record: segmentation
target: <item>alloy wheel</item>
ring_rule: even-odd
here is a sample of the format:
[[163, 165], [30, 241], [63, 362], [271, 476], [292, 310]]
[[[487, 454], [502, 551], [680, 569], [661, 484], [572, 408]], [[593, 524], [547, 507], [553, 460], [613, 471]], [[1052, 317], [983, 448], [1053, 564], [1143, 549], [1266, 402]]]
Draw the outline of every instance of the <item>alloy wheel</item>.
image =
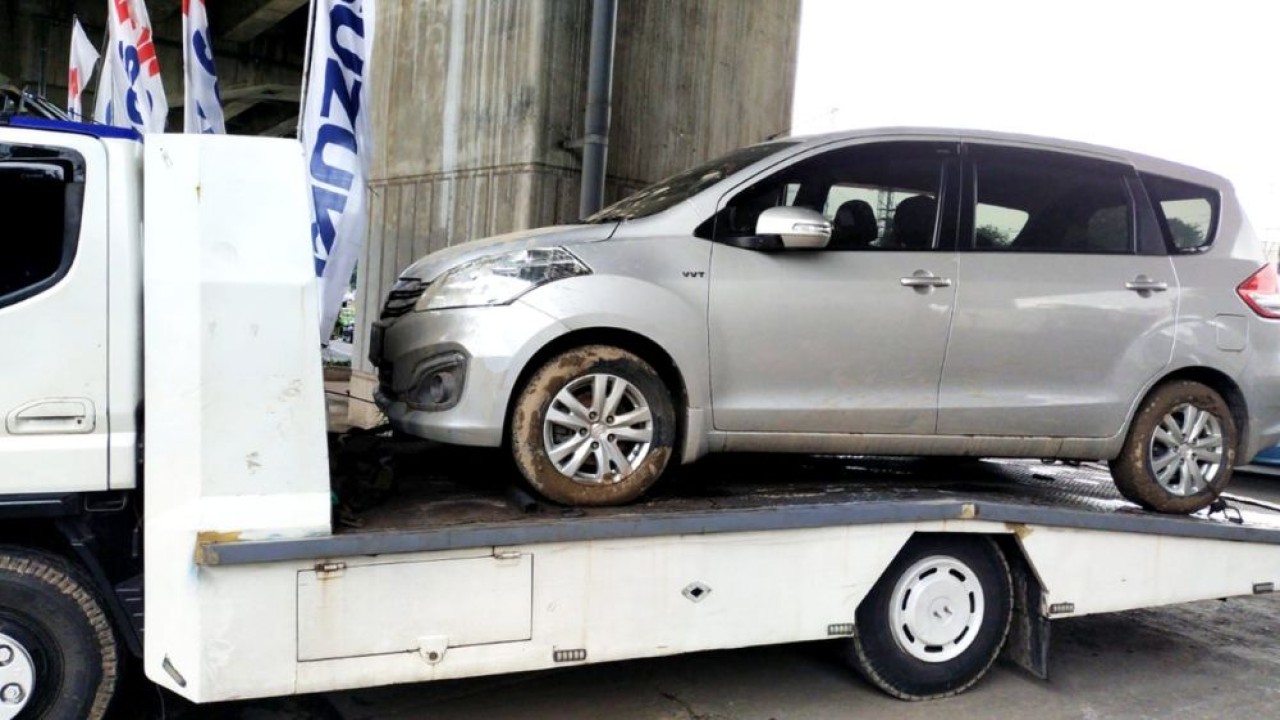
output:
[[1214, 481], [1221, 470], [1224, 455], [1225, 443], [1221, 421], [1212, 413], [1185, 402], [1167, 413], [1153, 432], [1149, 448], [1148, 459], [1155, 480], [1169, 493], [1178, 496], [1188, 496], [1202, 491]]
[[654, 432], [651, 410], [645, 397], [633, 384], [618, 376], [605, 373], [584, 375], [572, 381], [555, 395], [547, 411], [543, 425], [543, 440], [547, 455], [560, 473], [578, 483], [596, 485], [618, 483], [632, 473], [649, 454]]

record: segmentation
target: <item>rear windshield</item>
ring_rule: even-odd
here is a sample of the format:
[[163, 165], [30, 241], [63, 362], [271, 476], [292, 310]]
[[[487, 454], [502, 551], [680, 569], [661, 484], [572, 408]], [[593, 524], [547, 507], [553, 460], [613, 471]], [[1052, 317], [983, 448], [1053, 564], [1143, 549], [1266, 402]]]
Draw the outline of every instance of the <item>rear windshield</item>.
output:
[[640, 190], [628, 197], [605, 208], [585, 219], [586, 223], [597, 223], [638, 218], [655, 214], [680, 203], [723, 179], [768, 156], [795, 145], [795, 142], [772, 142], [738, 149], [713, 160], [686, 170]]
[[1212, 244], [1217, 227], [1219, 210], [1219, 194], [1210, 188], [1155, 175], [1143, 174], [1142, 179], [1156, 209], [1167, 244], [1171, 250], [1179, 252], [1196, 252], [1207, 248]]

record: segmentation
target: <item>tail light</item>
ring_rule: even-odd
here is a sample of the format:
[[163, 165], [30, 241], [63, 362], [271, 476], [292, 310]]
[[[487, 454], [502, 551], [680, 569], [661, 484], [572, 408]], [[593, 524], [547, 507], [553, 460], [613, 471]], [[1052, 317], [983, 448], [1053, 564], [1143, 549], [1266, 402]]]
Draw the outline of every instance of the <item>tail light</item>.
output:
[[1280, 278], [1275, 265], [1268, 263], [1254, 273], [1237, 287], [1236, 292], [1250, 308], [1261, 317], [1275, 319], [1280, 319]]

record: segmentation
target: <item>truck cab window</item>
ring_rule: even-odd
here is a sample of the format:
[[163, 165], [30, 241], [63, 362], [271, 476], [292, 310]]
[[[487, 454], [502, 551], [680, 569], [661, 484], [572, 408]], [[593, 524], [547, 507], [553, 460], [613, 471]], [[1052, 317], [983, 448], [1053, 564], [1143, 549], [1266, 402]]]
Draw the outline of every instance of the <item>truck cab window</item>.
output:
[[70, 268], [78, 235], [83, 183], [77, 180], [75, 164], [53, 152], [13, 147], [0, 146], [0, 210], [9, 221], [0, 233], [0, 250], [6, 258], [0, 265], [0, 306], [9, 305], [36, 294], [55, 284]]

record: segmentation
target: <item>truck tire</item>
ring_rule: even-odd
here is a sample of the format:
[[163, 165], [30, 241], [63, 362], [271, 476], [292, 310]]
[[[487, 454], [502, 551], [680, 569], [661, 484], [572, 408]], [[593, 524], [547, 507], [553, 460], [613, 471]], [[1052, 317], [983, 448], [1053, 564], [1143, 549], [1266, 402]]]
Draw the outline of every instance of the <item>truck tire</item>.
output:
[[993, 541], [983, 536], [917, 535], [910, 540], [863, 600], [856, 613], [855, 632], [846, 649], [847, 659], [862, 676], [885, 692], [900, 699], [919, 700], [953, 696], [969, 688], [987, 672], [1001, 650], [1011, 624], [1013, 600], [1009, 564]]
[[639, 497], [663, 474], [672, 456], [675, 433], [675, 412], [669, 390], [649, 363], [632, 353], [614, 346], [592, 345], [567, 351], [550, 359], [527, 380], [514, 407], [509, 440], [516, 466], [534, 489], [552, 501], [575, 506], [621, 505]]
[[105, 715], [118, 683], [118, 646], [110, 621], [87, 576], [70, 562], [47, 552], [0, 545], [0, 709], [22, 708], [18, 715], [24, 720], [75, 718], [99, 720]]
[[1238, 433], [1229, 406], [1217, 392], [1203, 384], [1191, 381], [1173, 381], [1157, 387], [1144, 399], [1133, 420], [1120, 455], [1109, 463], [1116, 488], [1123, 496], [1147, 509], [1165, 513], [1192, 513], [1209, 505], [1221, 494], [1230, 481], [1236, 460]]

